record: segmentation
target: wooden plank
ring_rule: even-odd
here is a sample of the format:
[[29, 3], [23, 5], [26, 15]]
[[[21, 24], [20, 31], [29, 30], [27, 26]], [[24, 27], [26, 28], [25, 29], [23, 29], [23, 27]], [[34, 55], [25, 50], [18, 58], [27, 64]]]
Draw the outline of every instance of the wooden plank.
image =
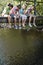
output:
[[[8, 18], [6, 17], [1, 17], [0, 15], [0, 23], [7, 23], [8, 22]], [[39, 20], [43, 20], [43, 16], [36, 16], [34, 15], [32, 16], [33, 18], [36, 17], [36, 21]], [[29, 16], [28, 17], [29, 19]]]
[[0, 23], [7, 23], [8, 22], [8, 18], [6, 17], [0, 17]]
[[36, 16], [36, 20], [43, 20], [43, 16]]

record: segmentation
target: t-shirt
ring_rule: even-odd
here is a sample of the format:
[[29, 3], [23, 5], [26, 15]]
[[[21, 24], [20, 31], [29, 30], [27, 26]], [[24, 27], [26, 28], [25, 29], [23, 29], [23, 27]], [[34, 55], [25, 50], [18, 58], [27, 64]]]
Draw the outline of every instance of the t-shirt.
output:
[[28, 13], [28, 15], [32, 13], [33, 9], [32, 10], [32, 6], [28, 8], [26, 12], [27, 15]]
[[28, 12], [29, 15], [32, 11], [32, 9], [28, 9], [27, 13]]
[[24, 14], [24, 10], [21, 8], [19, 11], [20, 14]]
[[11, 9], [10, 14], [16, 14], [16, 11], [18, 11], [18, 7], [16, 6], [15, 6]]

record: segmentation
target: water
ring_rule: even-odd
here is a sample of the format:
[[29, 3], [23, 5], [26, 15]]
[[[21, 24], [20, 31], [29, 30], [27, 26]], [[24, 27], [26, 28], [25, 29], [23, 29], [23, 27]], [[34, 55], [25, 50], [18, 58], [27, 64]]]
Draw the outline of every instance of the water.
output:
[[24, 30], [20, 30], [8, 29], [0, 29], [0, 65], [43, 65], [43, 32], [37, 32], [35, 29], [34, 31], [32, 30], [28, 32]]

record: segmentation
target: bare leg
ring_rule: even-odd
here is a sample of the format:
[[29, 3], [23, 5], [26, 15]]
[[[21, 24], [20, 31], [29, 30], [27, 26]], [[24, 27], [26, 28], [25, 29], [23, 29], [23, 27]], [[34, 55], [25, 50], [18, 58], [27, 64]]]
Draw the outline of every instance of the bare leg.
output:
[[14, 25], [16, 26], [17, 21], [15, 16], [14, 18]]
[[8, 15], [8, 20], [9, 28], [11, 28], [11, 17], [12, 16]]
[[36, 18], [35, 16], [33, 20], [33, 24], [36, 28], [36, 26], [35, 22]]
[[19, 18], [19, 29], [23, 28], [21, 26], [21, 18]]
[[11, 17], [12, 16], [8, 15], [8, 22], [10, 25], [11, 21]]
[[31, 23], [32, 17], [31, 15], [29, 18], [29, 26], [32, 27]]
[[19, 26], [21, 26], [21, 18], [19, 18]]
[[23, 15], [23, 19], [22, 17], [23, 22], [22, 20], [23, 27], [25, 27], [25, 25], [27, 17], [26, 15]]
[[14, 25], [15, 29], [18, 29], [17, 23], [17, 19], [15, 15], [14, 18]]
[[25, 19], [22, 19], [22, 26], [25, 27]]

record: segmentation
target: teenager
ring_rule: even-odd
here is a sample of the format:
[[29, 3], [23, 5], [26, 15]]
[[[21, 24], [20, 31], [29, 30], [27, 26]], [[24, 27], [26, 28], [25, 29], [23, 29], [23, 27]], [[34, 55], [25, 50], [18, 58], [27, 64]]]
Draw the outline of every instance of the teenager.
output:
[[27, 17], [25, 14], [26, 5], [23, 5], [19, 11], [20, 15], [20, 16], [22, 19], [22, 27], [25, 27], [25, 24]]
[[28, 9], [27, 11], [26, 9], [26, 15], [29, 16], [29, 24], [27, 24], [31, 27], [32, 27], [31, 20], [32, 22], [32, 17], [34, 17], [33, 21], [33, 25], [36, 26], [35, 23], [35, 18], [36, 18], [32, 13], [33, 10], [34, 12], [34, 5], [31, 5]]
[[11, 18], [14, 18], [14, 26], [17, 27], [16, 23], [16, 19], [18, 10], [18, 8], [19, 7], [15, 6], [10, 10], [8, 18], [9, 22], [10, 25], [8, 26], [11, 26], [10, 22], [11, 24]]

